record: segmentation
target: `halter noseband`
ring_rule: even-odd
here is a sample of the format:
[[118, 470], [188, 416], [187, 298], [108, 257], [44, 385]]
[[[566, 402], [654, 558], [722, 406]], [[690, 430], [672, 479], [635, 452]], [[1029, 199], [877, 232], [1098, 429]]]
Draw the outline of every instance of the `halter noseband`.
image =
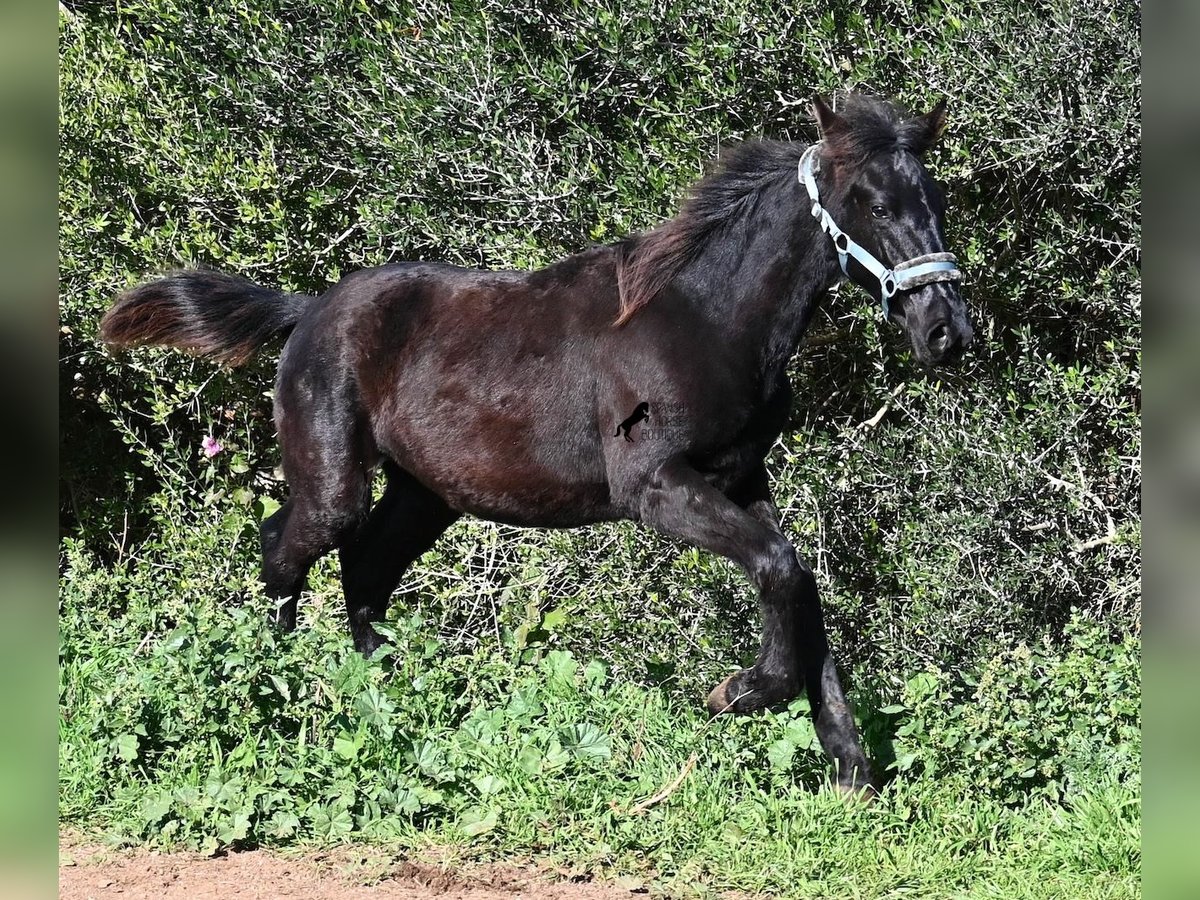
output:
[[889, 299], [901, 290], [910, 290], [930, 283], [960, 281], [962, 276], [956, 265], [956, 257], [947, 251], [921, 255], [900, 263], [889, 269], [868, 251], [852, 239], [834, 223], [828, 211], [821, 205], [814, 174], [819, 168], [817, 157], [818, 143], [808, 148], [800, 159], [798, 170], [799, 181], [804, 185], [812, 202], [811, 213], [819, 222], [821, 229], [830, 236], [834, 243], [843, 273], [849, 276], [847, 258], [852, 257], [878, 280], [885, 319], [889, 316]]

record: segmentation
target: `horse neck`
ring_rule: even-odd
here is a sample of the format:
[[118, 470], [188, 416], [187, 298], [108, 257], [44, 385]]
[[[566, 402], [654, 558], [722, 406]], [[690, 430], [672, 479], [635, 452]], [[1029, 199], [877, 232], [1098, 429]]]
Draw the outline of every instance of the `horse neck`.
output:
[[692, 298], [695, 310], [719, 328], [768, 388], [781, 377], [816, 309], [817, 301], [840, 277], [835, 250], [809, 213], [801, 185], [785, 182], [765, 192], [749, 212], [726, 225], [721, 234], [714, 237], [684, 275], [682, 286]]

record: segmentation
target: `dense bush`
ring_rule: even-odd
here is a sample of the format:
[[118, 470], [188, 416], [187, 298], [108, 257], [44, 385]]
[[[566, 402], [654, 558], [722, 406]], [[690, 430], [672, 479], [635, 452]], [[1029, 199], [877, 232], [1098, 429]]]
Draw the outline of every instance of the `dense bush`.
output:
[[[951, 243], [964, 262], [980, 340], [964, 370], [937, 378], [924, 373], [858, 290], [837, 291], [795, 361], [796, 419], [769, 461], [786, 526], [818, 572], [839, 653], [868, 701], [895, 702], [916, 672], [990, 673], [1014, 646], [1059, 642], [1072, 614], [1124, 636], [1140, 630], [1140, 4], [1133, 2], [832, 2], [791, 11], [760, 0], [420, 3], [134, 1], [61, 4], [61, 425], [63, 570], [64, 656], [80, 653], [86, 621], [103, 634], [136, 627], [142, 654], [207, 653], [202, 666], [238, 667], [227, 636], [243, 619], [216, 613], [254, 590], [257, 518], [282, 497], [268, 406], [272, 356], [236, 373], [156, 350], [113, 359], [95, 345], [96, 322], [115, 293], [152, 271], [197, 262], [291, 289], [316, 293], [348, 270], [403, 258], [525, 269], [661, 221], [720, 146], [750, 136], [813, 139], [803, 102], [814, 93], [859, 86], [922, 109], [949, 95], [952, 124], [930, 163], [949, 191]], [[415, 613], [452, 652], [563, 648], [608, 662], [612, 677], [673, 683], [689, 699], [755, 648], [752, 598], [732, 567], [625, 525], [546, 534], [465, 521], [424, 558], [394, 603], [398, 622]], [[308, 615], [339, 619], [330, 562], [318, 570]], [[996, 719], [984, 713], [921, 758], [960, 752]], [[132, 730], [116, 757], [167, 750]], [[187, 615], [202, 617], [211, 648], [178, 632]], [[186, 571], [188, 603], [212, 607], [184, 614], [170, 587]], [[1114, 663], [1107, 647], [1065, 643], [1083, 658]], [[198, 452], [203, 435], [215, 435], [226, 450], [209, 461]], [[987, 777], [999, 797], [1021, 785], [1003, 773]], [[1040, 669], [1024, 668], [1020, 687], [1036, 694]], [[1024, 739], [1001, 722], [1000, 740], [1015, 751]], [[960, 697], [962, 681], [936, 689]], [[144, 723], [163, 742], [163, 722]]]
[[1067, 645], [1057, 652], [1042, 644], [1020, 645], [989, 660], [977, 675], [931, 671], [915, 674], [905, 686], [905, 703], [883, 708], [885, 713], [902, 713], [903, 723], [897, 729], [896, 768], [904, 771], [918, 764], [939, 777], [957, 777], [1005, 801], [1015, 802], [1036, 791], [1057, 800], [1080, 793], [1083, 788], [1110, 781], [1140, 784], [1140, 652], [1133, 638], [1114, 643], [1105, 628], [1075, 620], [1069, 627]]

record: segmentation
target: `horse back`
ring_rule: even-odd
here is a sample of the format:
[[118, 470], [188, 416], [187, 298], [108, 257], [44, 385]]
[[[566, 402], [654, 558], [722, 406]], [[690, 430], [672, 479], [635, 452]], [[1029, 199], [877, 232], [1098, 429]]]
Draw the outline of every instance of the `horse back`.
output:
[[460, 510], [515, 524], [570, 525], [618, 516], [610, 504], [596, 410], [596, 338], [617, 315], [615, 281], [601, 251], [559, 264], [563, 271], [529, 273], [477, 270], [422, 263], [390, 265], [350, 274], [331, 289], [297, 327], [286, 348], [279, 379], [314, 379], [313, 369], [325, 369], [324, 383], [350, 384], [356, 414], [372, 445]]

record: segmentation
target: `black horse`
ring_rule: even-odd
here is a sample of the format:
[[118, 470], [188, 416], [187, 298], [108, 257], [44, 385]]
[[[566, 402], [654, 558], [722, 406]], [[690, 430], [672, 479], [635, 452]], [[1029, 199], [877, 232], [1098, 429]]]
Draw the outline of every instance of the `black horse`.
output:
[[[354, 647], [368, 655], [382, 643], [375, 629], [407, 568], [464, 512], [513, 525], [562, 528], [618, 519], [632, 519], [735, 561], [759, 590], [763, 640], [756, 664], [725, 679], [708, 697], [711, 713], [750, 711], [790, 700], [806, 685], [818, 736], [837, 767], [837, 786], [852, 791], [871, 785], [871, 774], [829, 650], [813, 572], [782, 533], [763, 460], [788, 419], [792, 398], [786, 368], [821, 298], [845, 273], [883, 303], [887, 318], [906, 329], [918, 360], [935, 365], [955, 360], [973, 337], [943, 237], [943, 196], [919, 160], [944, 126], [944, 103], [912, 119], [885, 101], [851, 95], [836, 113], [818, 98], [813, 107], [823, 140], [813, 146], [765, 141], [739, 145], [693, 191], [677, 216], [649, 232], [588, 250], [534, 272], [471, 270], [429, 263], [392, 264], [349, 274], [317, 298], [288, 294], [208, 271], [184, 271], [135, 287], [120, 297], [102, 321], [101, 338], [112, 345], [166, 344], [238, 365], [275, 335], [288, 335], [278, 368], [274, 410], [290, 499], [262, 525], [263, 577], [283, 628], [294, 628], [297, 600], [313, 562], [337, 548]], [[682, 412], [657, 441], [611, 440], [614, 424], [639, 402]], [[388, 477], [383, 497], [371, 507], [372, 473], [382, 465]]]

